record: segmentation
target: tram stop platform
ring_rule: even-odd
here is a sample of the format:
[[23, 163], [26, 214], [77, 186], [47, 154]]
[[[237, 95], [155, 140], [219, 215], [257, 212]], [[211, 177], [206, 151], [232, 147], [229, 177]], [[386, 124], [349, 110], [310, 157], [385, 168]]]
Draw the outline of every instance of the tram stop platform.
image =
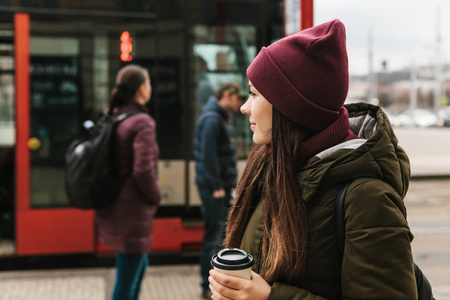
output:
[[[94, 268], [92, 269], [73, 269], [0, 272], [0, 300], [110, 300], [115, 278], [115, 268]], [[182, 299], [191, 300], [199, 300], [201, 291], [200, 284], [199, 267], [195, 265], [175, 265], [171, 266], [149, 266], [141, 289], [140, 300], [178, 300]]]
[[[115, 277], [115, 268], [96, 268], [89, 269], [42, 270], [34, 271], [14, 271], [0, 272], [0, 300], [110, 300]], [[200, 300], [200, 286], [199, 267], [195, 265], [175, 265], [171, 266], [149, 266], [143, 283], [139, 300]], [[439, 300], [450, 300], [450, 286], [433, 286], [434, 297]], [[446, 262], [450, 263], [450, 257]], [[447, 274], [440, 274], [448, 276], [448, 271]]]

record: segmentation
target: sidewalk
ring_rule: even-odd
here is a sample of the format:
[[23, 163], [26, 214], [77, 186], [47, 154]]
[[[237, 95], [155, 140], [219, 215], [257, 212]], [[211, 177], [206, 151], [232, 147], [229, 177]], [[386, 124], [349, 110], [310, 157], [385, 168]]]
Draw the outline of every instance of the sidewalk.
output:
[[[102, 269], [73, 269], [69, 270], [0, 272], [0, 300], [111, 300], [111, 292], [114, 282], [115, 272], [114, 268], [106, 268]], [[189, 265], [179, 265], [177, 266], [167, 266], [149, 267], [143, 285], [139, 300], [200, 300], [200, 279], [197, 266]], [[447, 282], [450, 275], [450, 257], [443, 260], [414, 259], [433, 283], [436, 278], [441, 278], [442, 283]], [[433, 285], [434, 297], [438, 300], [450, 300], [450, 285]]]
[[[114, 285], [115, 273], [115, 268], [99, 268], [97, 269], [42, 270], [38, 271], [16, 271], [0, 272], [0, 300], [111, 300], [111, 293]], [[198, 267], [191, 265], [179, 265], [175, 266], [152, 266], [148, 268], [141, 291], [140, 300], [178, 300], [182, 299], [195, 300], [200, 299], [200, 280]]]
[[414, 260], [424, 273], [432, 284], [434, 296], [438, 300], [450, 300], [450, 196], [450, 179], [442, 179], [440, 180], [418, 180], [412, 181], [405, 202], [408, 214], [408, 222], [414, 237], [412, 245]]

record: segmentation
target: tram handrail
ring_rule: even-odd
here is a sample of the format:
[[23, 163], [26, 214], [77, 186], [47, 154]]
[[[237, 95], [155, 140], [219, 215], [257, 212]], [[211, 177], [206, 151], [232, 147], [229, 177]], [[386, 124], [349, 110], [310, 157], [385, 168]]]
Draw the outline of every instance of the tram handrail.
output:
[[134, 12], [115, 11], [93, 10], [70, 9], [48, 8], [24, 7], [20, 7], [0, 6], [0, 12], [21, 13], [39, 14], [56, 15], [76, 16], [93, 17], [111, 17], [118, 18], [116, 17], [125, 18], [123, 17], [146, 19], [156, 19], [156, 13]]

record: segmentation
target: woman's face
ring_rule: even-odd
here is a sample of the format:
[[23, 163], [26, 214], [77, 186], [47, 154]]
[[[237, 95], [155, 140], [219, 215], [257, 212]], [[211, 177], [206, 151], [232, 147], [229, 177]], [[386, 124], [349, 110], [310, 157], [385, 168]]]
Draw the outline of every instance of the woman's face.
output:
[[253, 141], [257, 144], [261, 145], [270, 144], [272, 137], [272, 106], [256, 89], [249, 81], [250, 96], [246, 102], [241, 107], [241, 112], [244, 114], [249, 116], [250, 126], [253, 133]]

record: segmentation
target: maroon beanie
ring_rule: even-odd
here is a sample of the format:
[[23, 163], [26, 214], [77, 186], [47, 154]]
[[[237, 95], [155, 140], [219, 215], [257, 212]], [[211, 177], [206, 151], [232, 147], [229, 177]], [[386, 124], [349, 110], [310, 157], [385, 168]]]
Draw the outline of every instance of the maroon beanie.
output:
[[250, 81], [261, 94], [280, 112], [288, 118], [301, 126], [318, 131], [323, 130], [339, 117], [341, 109], [348, 93], [349, 79], [345, 27], [338, 19], [310, 28], [286, 37], [261, 50], [247, 70], [247, 74]]

